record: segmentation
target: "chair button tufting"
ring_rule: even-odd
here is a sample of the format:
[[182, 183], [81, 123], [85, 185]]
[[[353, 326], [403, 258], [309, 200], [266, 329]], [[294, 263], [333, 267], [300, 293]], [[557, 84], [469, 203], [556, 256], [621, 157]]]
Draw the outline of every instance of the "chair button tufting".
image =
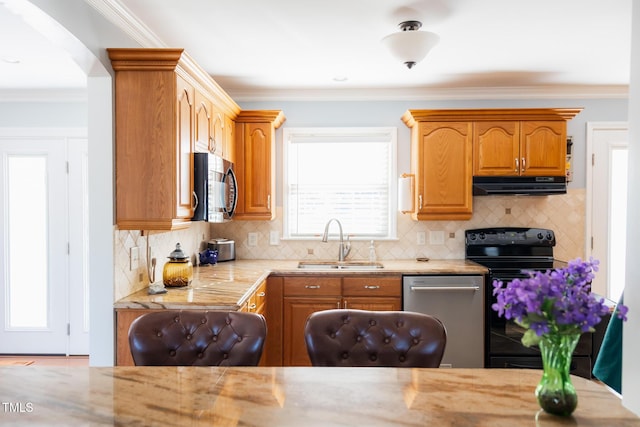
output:
[[342, 357], [342, 359], [346, 359], [345, 360], [349, 358], [349, 353], [347, 352], [343, 352]]
[[188, 334], [186, 337], [187, 340], [191, 340], [192, 339], [192, 335]]
[[204, 356], [204, 354], [203, 353], [199, 353], [198, 356], [198, 358], [202, 359]]
[[331, 333], [330, 336], [332, 338], [336, 338], [336, 334], [335, 333]]
[[231, 324], [231, 319], [227, 318], [226, 321], [226, 323], [227, 325]]
[[171, 350], [169, 353], [169, 355], [173, 357], [174, 356], [176, 355], [176, 351], [175, 350]]
[[399, 358], [400, 362], [404, 362], [406, 359], [407, 358], [403, 355], [402, 354]]
[[218, 336], [216, 335], [215, 334], [212, 338], [212, 341], [215, 342], [218, 340]]
[[362, 336], [357, 336], [356, 339], [357, 342], [361, 342], [363, 338]]
[[156, 335], [158, 337], [162, 337], [162, 332], [160, 331], [158, 331]]
[[201, 320], [201, 324], [203, 324], [207, 323], [207, 319], [206, 318], [202, 318]]
[[178, 323], [180, 320], [179, 316], [175, 316], [177, 317], [174, 317], [174, 323]]
[[377, 359], [377, 355], [373, 354], [370, 356], [370, 360], [372, 361], [376, 361]]
[[370, 320], [369, 324], [371, 325], [369, 326], [374, 326], [376, 325], [376, 321], [374, 320]]
[[224, 359], [228, 359], [229, 356], [228, 353], [224, 353], [223, 356]]
[[390, 339], [388, 337], [384, 339], [384, 343], [386, 344], [390, 343]]
[[414, 338], [412, 341], [414, 345], [415, 345], [419, 344], [419, 340], [418, 338]]
[[243, 338], [242, 336], [238, 336], [237, 339], [238, 342], [240, 342], [244, 339]]

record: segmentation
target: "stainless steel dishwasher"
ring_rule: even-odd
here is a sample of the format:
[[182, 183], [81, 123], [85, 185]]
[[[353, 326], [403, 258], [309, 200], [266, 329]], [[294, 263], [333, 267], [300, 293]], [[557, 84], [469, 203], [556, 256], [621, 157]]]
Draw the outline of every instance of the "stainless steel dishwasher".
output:
[[422, 275], [418, 276], [404, 275], [403, 280], [403, 310], [429, 314], [441, 320], [446, 327], [447, 335], [447, 343], [441, 367], [466, 368], [484, 368], [484, 275]]

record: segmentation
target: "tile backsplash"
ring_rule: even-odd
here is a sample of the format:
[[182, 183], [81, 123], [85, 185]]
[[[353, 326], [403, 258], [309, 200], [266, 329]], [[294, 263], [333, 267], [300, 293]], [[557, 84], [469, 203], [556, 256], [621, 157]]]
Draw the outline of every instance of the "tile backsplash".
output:
[[[502, 226], [542, 227], [552, 229], [556, 235], [557, 244], [554, 251], [556, 258], [566, 260], [585, 256], [585, 189], [570, 189], [566, 195], [544, 196], [496, 196], [474, 197], [474, 216], [468, 221], [413, 221], [409, 215], [398, 214], [398, 241], [375, 241], [377, 258], [381, 260], [410, 259], [421, 256], [436, 259], [464, 259], [464, 233], [465, 229]], [[115, 294], [118, 299], [149, 285], [147, 270], [146, 249], [147, 238], [157, 261], [155, 281], [162, 280], [162, 269], [167, 257], [178, 241], [195, 264], [197, 253], [204, 249], [204, 243], [212, 237], [223, 237], [235, 240], [237, 259], [337, 259], [338, 244], [332, 240], [325, 244], [320, 241], [321, 229], [317, 239], [304, 241], [280, 240], [278, 245], [270, 245], [270, 231], [282, 232], [282, 210], [280, 206], [273, 221], [233, 221], [221, 224], [211, 224], [204, 222], [194, 222], [189, 229], [172, 232], [144, 234], [139, 231], [114, 231], [115, 263]], [[368, 259], [369, 241], [353, 241], [349, 259]], [[136, 245], [140, 248], [140, 261], [138, 270], [131, 271], [129, 267], [129, 250]], [[444, 244], [429, 244], [429, 232], [444, 232]], [[257, 233], [257, 246], [248, 246], [248, 233]], [[425, 232], [426, 244], [418, 246], [417, 237], [418, 232]]]

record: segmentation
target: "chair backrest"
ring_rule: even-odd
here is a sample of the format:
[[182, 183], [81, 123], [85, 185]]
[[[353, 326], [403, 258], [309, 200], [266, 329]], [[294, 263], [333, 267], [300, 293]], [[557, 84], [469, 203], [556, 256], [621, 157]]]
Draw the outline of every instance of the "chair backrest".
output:
[[132, 322], [128, 333], [131, 352], [135, 365], [154, 366], [257, 366], [262, 353], [266, 335], [266, 322], [261, 314], [242, 312], [171, 310], [164, 310], [143, 315]]
[[400, 367], [420, 367], [435, 368], [439, 367], [446, 345], [446, 329], [440, 320], [427, 314], [403, 311], [371, 311], [365, 310], [331, 309], [312, 313], [307, 319], [305, 327], [305, 339], [309, 356], [313, 366]]

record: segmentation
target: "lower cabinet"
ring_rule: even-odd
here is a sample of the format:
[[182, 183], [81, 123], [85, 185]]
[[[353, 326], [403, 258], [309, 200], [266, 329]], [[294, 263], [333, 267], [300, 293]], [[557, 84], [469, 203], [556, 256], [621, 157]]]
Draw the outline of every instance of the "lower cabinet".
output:
[[292, 276], [280, 278], [279, 282], [272, 285], [282, 285], [282, 365], [287, 366], [310, 366], [310, 361], [307, 353], [304, 332], [306, 320], [311, 313], [318, 311], [338, 308], [361, 309], [385, 311], [401, 309], [401, 278], [397, 276], [351, 276], [347, 277], [331, 276]]

